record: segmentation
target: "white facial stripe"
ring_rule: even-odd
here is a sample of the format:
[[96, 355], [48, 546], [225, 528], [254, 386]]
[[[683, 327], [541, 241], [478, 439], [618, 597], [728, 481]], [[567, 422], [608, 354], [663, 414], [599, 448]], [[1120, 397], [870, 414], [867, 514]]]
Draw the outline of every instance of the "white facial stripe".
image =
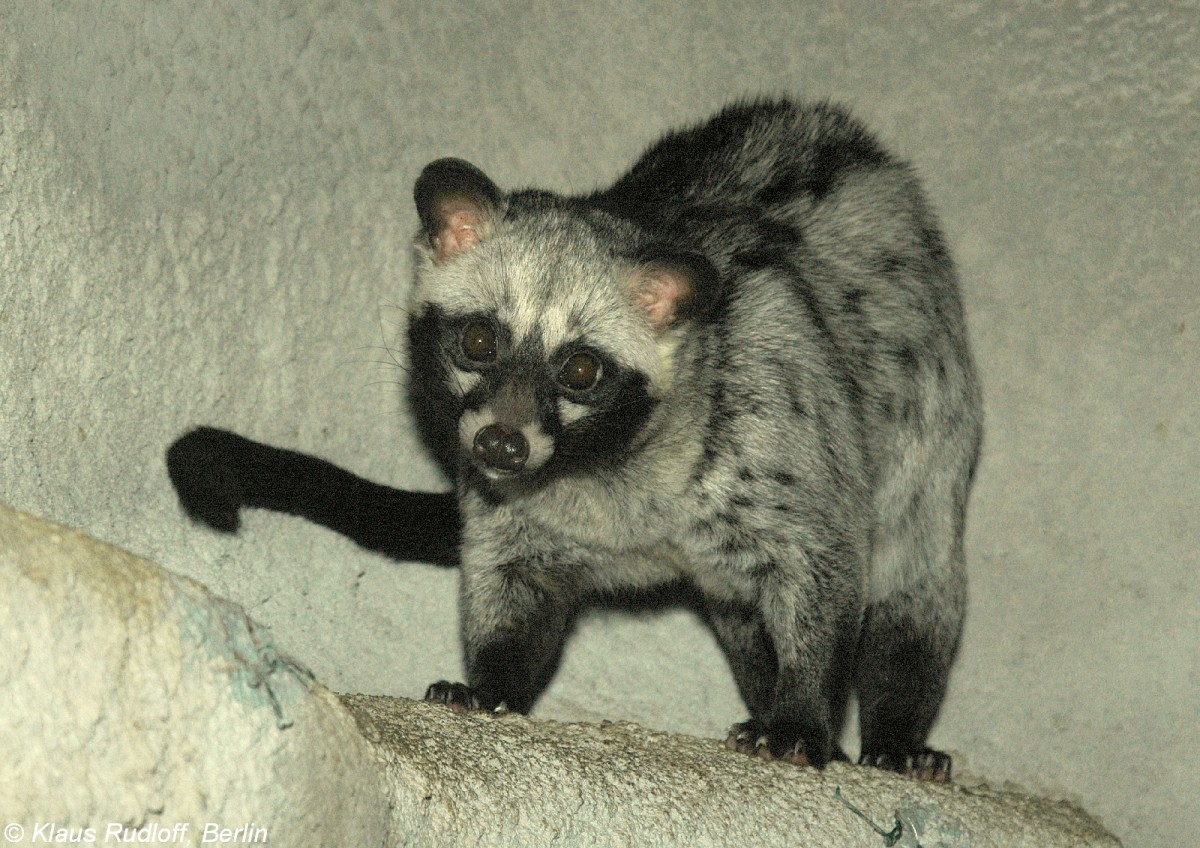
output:
[[531, 337], [539, 338], [545, 343], [548, 337], [554, 333], [552, 314], [542, 314], [528, 298], [514, 296], [508, 308], [501, 310], [500, 318], [508, 327], [513, 337], [518, 343]]
[[452, 392], [456, 393], [459, 397], [463, 397], [482, 381], [482, 375], [476, 372], [470, 372], [451, 366], [448, 370], [447, 381]]
[[564, 398], [560, 398], [558, 402], [559, 413], [562, 420], [565, 424], [571, 424], [576, 422], [590, 413], [591, 409], [587, 406], [570, 401]]
[[529, 455], [525, 467], [527, 471], [536, 470], [545, 464], [553, 454], [555, 445], [553, 440], [539, 425], [531, 423], [522, 427], [521, 431], [529, 445]]

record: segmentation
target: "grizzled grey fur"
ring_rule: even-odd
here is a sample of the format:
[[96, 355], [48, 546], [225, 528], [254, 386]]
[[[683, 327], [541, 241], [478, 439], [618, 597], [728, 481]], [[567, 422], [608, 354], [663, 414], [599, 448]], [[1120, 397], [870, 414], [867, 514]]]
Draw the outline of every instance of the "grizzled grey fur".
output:
[[981, 402], [954, 270], [940, 231], [911, 170], [836, 106], [763, 101], [733, 105], [699, 126], [665, 136], [612, 188], [579, 198], [531, 190], [502, 193], [482, 172], [460, 160], [438, 160], [424, 169], [415, 191], [420, 219], [410, 333], [414, 395], [439, 453], [454, 466], [463, 525], [461, 610], [468, 683], [435, 683], [427, 697], [463, 706], [528, 710], [552, 673], [572, 611], [593, 595], [685, 580], [698, 589], [751, 716], [730, 732], [733, 749], [821, 765], [840, 754], [834, 740], [850, 687], [859, 697], [863, 761], [935, 779], [949, 778], [949, 758], [924, 747], [959, 639], [967, 596], [963, 543], [967, 499], [981, 443]]

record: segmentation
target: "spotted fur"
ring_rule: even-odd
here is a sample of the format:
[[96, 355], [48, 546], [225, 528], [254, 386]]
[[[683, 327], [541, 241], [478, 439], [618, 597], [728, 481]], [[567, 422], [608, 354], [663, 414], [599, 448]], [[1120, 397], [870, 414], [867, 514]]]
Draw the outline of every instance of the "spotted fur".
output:
[[[590, 594], [686, 578], [700, 590], [751, 713], [753, 748], [822, 765], [836, 752], [832, 739], [848, 687], [855, 684], [861, 700], [864, 761], [906, 763], [919, 756], [941, 700], [964, 612], [963, 530], [968, 489], [980, 442], [980, 403], [953, 267], [914, 175], [841, 110], [828, 105], [798, 106], [782, 101], [737, 105], [696, 127], [666, 136], [611, 188], [579, 198], [528, 190], [504, 194], [470, 164], [444, 159], [427, 167], [416, 191], [423, 227], [417, 238], [411, 357], [418, 366], [417, 395], [469, 422], [456, 452], [463, 521], [463, 626], [470, 686], [482, 704], [528, 709], [557, 656], [570, 611]], [[511, 427], [535, 428], [552, 446], [550, 455], [518, 473], [492, 474], [471, 453], [479, 423], [507, 417]], [[493, 323], [504, 350], [468, 390], [439, 329], [474, 317]], [[577, 349], [591, 351], [605, 372], [593, 391], [567, 396], [554, 382], [559, 363]], [[452, 213], [474, 231], [465, 247], [449, 246]], [[497, 411], [497, 397], [527, 394], [522, 416]]]
[[239, 506], [264, 506], [305, 515], [401, 558], [443, 561], [461, 523], [461, 611], [468, 684], [433, 684], [426, 697], [464, 708], [529, 710], [553, 673], [573, 613], [595, 595], [686, 582], [698, 590], [751, 716], [730, 731], [731, 749], [820, 766], [841, 753], [833, 742], [850, 688], [859, 696], [863, 762], [931, 779], [949, 779], [949, 758], [925, 747], [959, 639], [965, 607], [964, 530], [967, 500], [981, 441], [981, 404], [954, 270], [938, 226], [910, 169], [838, 107], [778, 100], [735, 104], [702, 124], [664, 136], [611, 188], [573, 198], [535, 189], [504, 193], [476, 167], [460, 160], [438, 160], [423, 170], [414, 191], [421, 228], [415, 240], [409, 345], [414, 410], [431, 447], [456, 482], [455, 503], [366, 483], [317, 460], [205, 428], [182, 438], [168, 454], [172, 477], [190, 514], [218, 528], [234, 529]]

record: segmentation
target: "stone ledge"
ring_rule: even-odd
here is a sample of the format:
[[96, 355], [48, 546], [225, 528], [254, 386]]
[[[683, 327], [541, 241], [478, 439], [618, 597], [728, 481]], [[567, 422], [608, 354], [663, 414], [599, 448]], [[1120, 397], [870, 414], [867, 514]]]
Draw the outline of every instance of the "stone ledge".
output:
[[831, 846], [1111, 846], [1120, 844], [1077, 807], [1013, 792], [918, 783], [882, 772], [837, 763], [822, 771], [759, 762], [726, 751], [720, 743], [622, 724], [562, 724], [519, 716], [464, 715], [410, 700], [358, 695], [335, 696], [275, 648], [240, 607], [151, 562], [67, 528], [0, 506], [0, 751], [0, 826], [17, 825], [30, 845], [36, 829], [94, 830], [97, 845], [111, 826], [189, 834], [173, 844], [199, 844], [205, 826], [230, 829], [241, 843], [261, 833], [269, 844], [288, 846], [541, 846], [684, 846], [816, 844]]

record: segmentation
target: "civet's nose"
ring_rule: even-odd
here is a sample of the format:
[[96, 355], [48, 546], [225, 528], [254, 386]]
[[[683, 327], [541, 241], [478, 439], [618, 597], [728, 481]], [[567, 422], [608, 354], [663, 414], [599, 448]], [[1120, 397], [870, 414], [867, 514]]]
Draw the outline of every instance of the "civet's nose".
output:
[[529, 443], [525, 436], [518, 430], [500, 423], [494, 423], [479, 429], [473, 441], [473, 452], [475, 457], [494, 470], [513, 472], [520, 471], [525, 465], [529, 457]]

